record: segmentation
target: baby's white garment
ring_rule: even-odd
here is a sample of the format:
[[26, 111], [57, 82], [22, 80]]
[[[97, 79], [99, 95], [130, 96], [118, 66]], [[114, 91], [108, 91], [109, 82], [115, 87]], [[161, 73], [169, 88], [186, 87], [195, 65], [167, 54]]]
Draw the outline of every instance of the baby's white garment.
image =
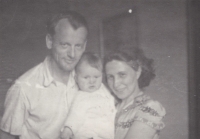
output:
[[77, 139], [91, 138], [96, 139], [114, 139], [114, 122], [116, 111], [114, 103], [114, 98], [103, 84], [102, 84], [100, 88], [96, 91], [91, 93], [87, 92], [79, 91], [73, 103], [66, 121], [65, 126], [67, 126], [71, 128], [74, 134], [74, 137]]

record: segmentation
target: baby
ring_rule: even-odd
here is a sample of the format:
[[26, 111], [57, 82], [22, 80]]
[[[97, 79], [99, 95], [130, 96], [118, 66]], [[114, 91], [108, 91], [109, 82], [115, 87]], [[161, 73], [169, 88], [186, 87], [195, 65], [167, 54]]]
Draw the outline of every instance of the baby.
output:
[[107, 89], [102, 82], [102, 72], [103, 68], [101, 60], [97, 55], [90, 52], [85, 52], [77, 65], [75, 69], [76, 74], [75, 79], [79, 87], [79, 91], [72, 105], [66, 120], [65, 126], [61, 134], [61, 139], [72, 139], [70, 138], [77, 139], [114, 139], [114, 121], [116, 112], [114, 102], [114, 98]]

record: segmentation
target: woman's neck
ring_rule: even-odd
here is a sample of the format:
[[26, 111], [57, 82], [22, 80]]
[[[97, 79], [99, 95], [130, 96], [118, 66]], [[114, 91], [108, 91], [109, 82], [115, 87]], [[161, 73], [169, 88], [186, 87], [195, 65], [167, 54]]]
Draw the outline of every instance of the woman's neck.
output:
[[126, 98], [122, 100], [121, 104], [121, 108], [125, 108], [131, 104], [133, 104], [135, 98], [141, 94], [142, 94], [142, 92], [139, 88], [138, 85], [134, 90], [132, 94], [131, 92], [131, 95]]
[[63, 83], [67, 85], [70, 73], [69, 71], [65, 71], [59, 68], [56, 63], [54, 59], [50, 57], [49, 64], [50, 62], [49, 66], [50, 72], [52, 76], [55, 80]]

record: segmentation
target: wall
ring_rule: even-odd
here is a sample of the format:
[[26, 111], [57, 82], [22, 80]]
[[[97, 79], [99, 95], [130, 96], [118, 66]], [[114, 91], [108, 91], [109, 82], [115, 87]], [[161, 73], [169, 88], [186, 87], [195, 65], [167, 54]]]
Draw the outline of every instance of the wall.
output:
[[166, 128], [161, 133], [161, 138], [166, 139], [170, 138], [177, 139], [188, 139], [188, 105], [187, 64], [187, 60], [186, 9], [186, 4], [185, 0], [137, 0], [117, 1], [114, 3], [111, 1], [94, 1], [88, 0], [82, 1], [68, 2], [60, 0], [61, 3], [54, 3], [53, 0], [48, 1], [31, 3], [27, 1], [22, 4], [22, 3], [13, 2], [3, 7], [0, 7], [0, 57], [1, 61], [0, 66], [0, 115], [2, 115], [3, 109], [3, 103], [6, 92], [12, 80], [20, 75], [24, 72], [44, 59], [44, 55], [46, 55], [47, 51], [45, 47], [45, 19], [50, 13], [60, 9], [66, 9], [68, 8], [76, 10], [80, 12], [87, 17], [90, 27], [90, 38], [87, 49], [98, 52], [103, 49], [99, 47], [103, 45], [100, 40], [100, 28], [102, 19], [119, 13], [132, 7], [136, 8], [138, 40], [138, 45], [144, 49], [148, 57], [155, 59], [156, 73], [157, 77], [146, 90], [146, 93], [152, 96], [153, 99], [158, 100], [166, 107], [167, 114], [164, 120], [166, 124]]
[[167, 113], [165, 119], [166, 127], [161, 134], [162, 139], [174, 138], [175, 139], [188, 139], [188, 97], [187, 56], [187, 39], [186, 6], [186, 2], [182, 1], [149, 2], [141, 1], [137, 3], [137, 7], [139, 30], [139, 45], [143, 48], [147, 55], [155, 60], [156, 72], [157, 77], [152, 83], [146, 90], [152, 97], [159, 101], [165, 106]]

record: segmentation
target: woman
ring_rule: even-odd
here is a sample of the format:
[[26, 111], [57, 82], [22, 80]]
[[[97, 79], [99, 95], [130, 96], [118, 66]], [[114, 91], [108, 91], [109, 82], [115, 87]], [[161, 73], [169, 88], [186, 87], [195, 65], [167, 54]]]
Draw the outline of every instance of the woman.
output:
[[150, 82], [155, 76], [154, 71], [153, 65], [153, 60], [146, 58], [143, 53], [141, 49], [137, 48], [133, 48], [132, 50], [128, 49], [129, 50], [118, 50], [109, 55], [106, 59], [105, 64], [105, 71], [108, 85], [111, 90], [121, 102], [117, 106], [117, 112], [115, 122], [116, 129], [115, 132], [115, 139], [157, 139], [159, 131], [164, 128], [164, 124], [162, 120], [166, 113], [165, 110], [159, 102], [151, 100], [149, 96], [144, 95], [143, 91], [144, 87], [148, 86]]

